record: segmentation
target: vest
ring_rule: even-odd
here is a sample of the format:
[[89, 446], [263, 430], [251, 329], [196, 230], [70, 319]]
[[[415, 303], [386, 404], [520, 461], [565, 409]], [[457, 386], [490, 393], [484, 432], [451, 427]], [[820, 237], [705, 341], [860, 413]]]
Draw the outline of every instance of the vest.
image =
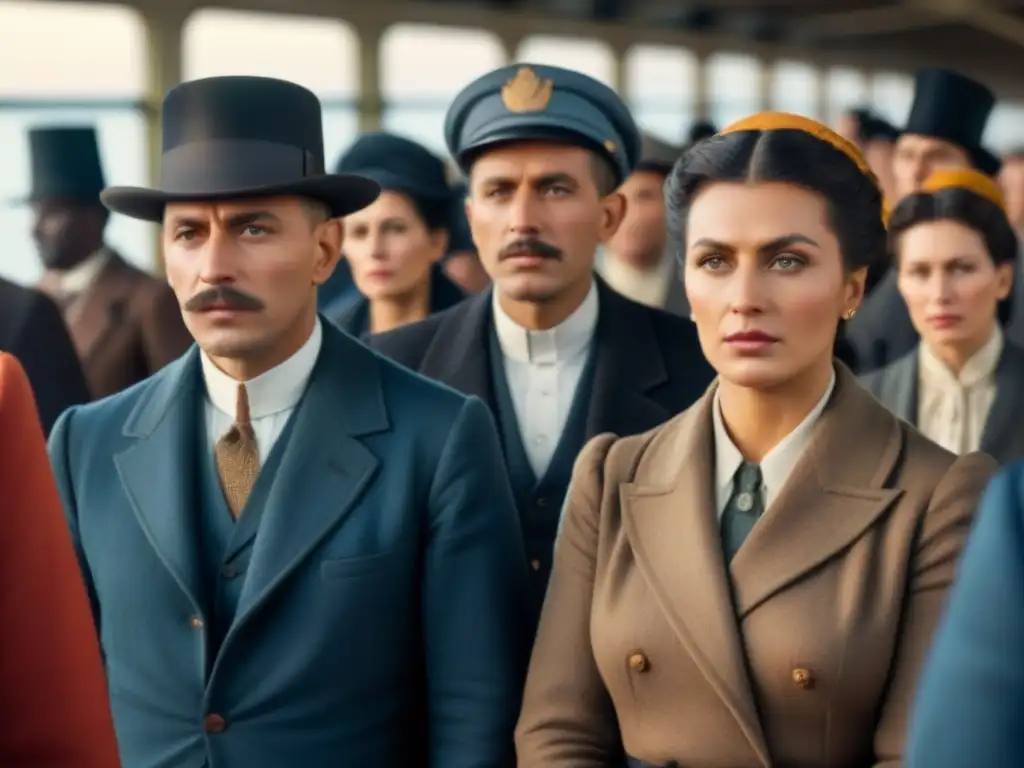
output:
[[586, 441], [587, 418], [596, 364], [596, 345], [592, 346], [576, 389], [568, 417], [549, 465], [541, 479], [536, 478], [523, 446], [511, 393], [508, 386], [503, 355], [492, 323], [488, 353], [497, 422], [502, 439], [506, 467], [512, 487], [522, 527], [526, 552], [530, 565], [530, 601], [531, 637], [537, 626], [552, 566], [554, 545], [563, 505], [576, 459]]
[[201, 443], [194, 455], [198, 457], [198, 492], [196, 496], [198, 546], [203, 579], [206, 614], [208, 618], [206, 675], [210, 673], [223, 641], [234, 620], [264, 508], [278, 468], [287, 446], [295, 419], [293, 413], [262, 467], [244, 508], [236, 522], [225, 499], [218, 475], [214, 453], [205, 427], [196, 430]]

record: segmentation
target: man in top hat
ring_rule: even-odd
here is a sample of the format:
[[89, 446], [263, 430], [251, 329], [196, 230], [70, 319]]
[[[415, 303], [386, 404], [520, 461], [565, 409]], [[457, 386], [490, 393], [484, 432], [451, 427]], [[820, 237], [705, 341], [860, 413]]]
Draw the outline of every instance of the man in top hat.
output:
[[467, 217], [483, 264], [493, 281], [493, 289], [427, 319], [370, 340], [375, 347], [414, 370], [486, 400], [497, 417], [531, 567], [531, 614], [528, 629], [533, 636], [549, 576], [560, 511], [576, 456], [587, 439], [604, 432], [639, 433], [664, 422], [696, 401], [713, 377], [691, 321], [632, 302], [611, 289], [593, 274], [596, 247], [614, 234], [624, 216], [626, 199], [616, 190], [637, 167], [641, 157], [641, 136], [626, 106], [610, 88], [578, 72], [548, 66], [518, 65], [495, 70], [467, 86], [451, 104], [445, 120], [446, 145], [468, 175]]
[[[904, 197], [918, 190], [928, 176], [935, 170], [952, 167], [972, 167], [993, 176], [999, 172], [1001, 160], [982, 146], [982, 138], [996, 98], [986, 86], [958, 73], [942, 69], [926, 69], [918, 72], [913, 103], [907, 123], [896, 143], [893, 164], [894, 199], [887, 201], [891, 209]], [[847, 338], [855, 350], [859, 371], [866, 372], [880, 368], [911, 351], [919, 340], [898, 287], [895, 267], [891, 265], [847, 327]], [[1006, 330], [1008, 337], [1024, 343], [1024, 280], [1018, 275], [1014, 301], [1014, 319]]]
[[900, 131], [893, 125], [879, 115], [872, 114], [861, 124], [859, 145], [870, 168], [877, 178], [882, 189], [884, 200], [891, 200], [896, 197], [895, 182], [893, 171], [893, 163], [896, 144], [900, 136]]
[[191, 343], [172, 292], [166, 284], [129, 264], [103, 241], [108, 214], [98, 198], [105, 184], [95, 129], [88, 127], [48, 127], [32, 129], [29, 134], [32, 184], [29, 200], [34, 212], [33, 234], [45, 271], [39, 285], [61, 308], [82, 363], [93, 397], [100, 398], [120, 391], [142, 380], [182, 354]]
[[59, 310], [52, 300], [39, 291], [24, 287], [0, 278], [0, 351], [7, 352], [18, 358], [30, 381], [44, 434], [49, 434], [58, 416], [70, 406], [88, 402], [91, 398], [78, 356]]
[[618, 190], [626, 199], [625, 215], [617, 230], [606, 243], [598, 263], [598, 270], [611, 287], [635, 301], [689, 318], [690, 312], [676, 255], [669, 250], [663, 186], [681, 150], [649, 134], [643, 134], [641, 159], [635, 170]]
[[101, 198], [112, 211], [161, 224], [168, 276], [197, 347], [126, 393], [66, 412], [50, 437], [50, 454], [95, 612], [124, 768], [203, 766], [234, 768], [417, 766], [468, 768], [505, 766], [510, 750], [525, 662], [521, 632], [527, 577], [520, 532], [493, 419], [484, 404], [426, 380], [380, 357], [318, 316], [315, 289], [329, 277], [339, 258], [343, 217], [370, 204], [380, 191], [376, 183], [358, 176], [325, 174], [320, 104], [312, 92], [286, 81], [250, 77], [219, 77], [189, 82], [170, 90], [163, 103], [162, 189], [108, 188]]

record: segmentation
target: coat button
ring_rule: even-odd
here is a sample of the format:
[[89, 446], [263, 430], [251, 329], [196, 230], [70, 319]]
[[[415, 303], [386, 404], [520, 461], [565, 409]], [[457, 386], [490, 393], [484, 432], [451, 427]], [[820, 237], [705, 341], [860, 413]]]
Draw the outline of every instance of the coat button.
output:
[[204, 720], [204, 728], [207, 733], [218, 734], [224, 732], [227, 727], [227, 722], [222, 716], [215, 714], [208, 714]]
[[803, 668], [796, 668], [791, 673], [793, 682], [798, 688], [807, 690], [815, 688], [815, 680], [814, 676], [810, 670]]
[[203, 620], [198, 616], [192, 616], [189, 620], [190, 627], [194, 629], [199, 629], [203, 628], [204, 624]]
[[641, 673], [646, 672], [649, 668], [649, 662], [645, 654], [639, 651], [636, 651], [629, 656], [628, 663], [630, 667], [634, 672]]
[[539, 571], [541, 567], [541, 562], [537, 559], [533, 559], [530, 564], [532, 569], [535, 571]]

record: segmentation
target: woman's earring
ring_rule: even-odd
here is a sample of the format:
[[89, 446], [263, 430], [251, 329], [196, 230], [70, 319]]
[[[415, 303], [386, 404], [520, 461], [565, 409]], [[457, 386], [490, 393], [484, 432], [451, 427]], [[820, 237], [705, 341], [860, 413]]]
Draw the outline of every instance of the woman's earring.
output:
[[845, 320], [850, 320], [854, 317], [856, 313], [856, 309], [851, 309], [846, 312], [844, 316]]

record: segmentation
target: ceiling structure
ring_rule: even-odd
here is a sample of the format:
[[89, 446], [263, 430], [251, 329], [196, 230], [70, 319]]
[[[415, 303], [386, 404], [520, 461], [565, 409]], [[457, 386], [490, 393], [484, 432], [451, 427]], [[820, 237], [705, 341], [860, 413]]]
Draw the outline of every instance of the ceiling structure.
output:
[[543, 18], [584, 20], [613, 25], [618, 24], [725, 38], [760, 45], [805, 49], [831, 55], [880, 53], [888, 64], [895, 58], [916, 66], [947, 65], [984, 78], [1001, 80], [1009, 90], [1021, 91], [1018, 74], [1024, 67], [1024, 1], [1002, 0], [418, 0], [433, 5], [484, 6]]

